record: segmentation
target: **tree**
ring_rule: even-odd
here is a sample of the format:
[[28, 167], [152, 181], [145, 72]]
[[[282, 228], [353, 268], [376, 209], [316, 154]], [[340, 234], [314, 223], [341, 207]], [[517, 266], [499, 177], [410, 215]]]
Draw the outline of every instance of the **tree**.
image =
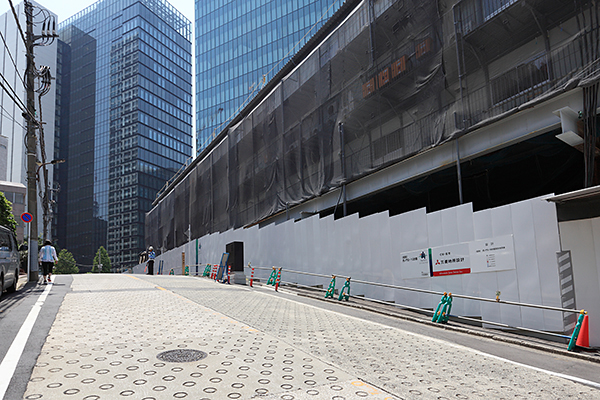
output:
[[58, 255], [58, 261], [54, 270], [54, 274], [76, 274], [80, 271], [76, 265], [76, 262], [73, 256], [70, 252], [63, 248]]
[[16, 231], [17, 223], [12, 212], [12, 203], [5, 197], [4, 193], [0, 192], [0, 225], [4, 226], [12, 230], [16, 235]]
[[[111, 273], [111, 262], [107, 250], [101, 245], [94, 258], [92, 272], [96, 273], [100, 272], [105, 273]], [[99, 270], [99, 265], [102, 264], [101, 270]]]

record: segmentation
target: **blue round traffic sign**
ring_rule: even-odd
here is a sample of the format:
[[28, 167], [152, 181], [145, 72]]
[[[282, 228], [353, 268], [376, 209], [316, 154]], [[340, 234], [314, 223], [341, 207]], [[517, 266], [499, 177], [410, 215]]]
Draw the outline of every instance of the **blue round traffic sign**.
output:
[[21, 214], [21, 220], [22, 218], [23, 222], [28, 223], [32, 221], [33, 220], [33, 216], [29, 213], [27, 212], [25, 212]]

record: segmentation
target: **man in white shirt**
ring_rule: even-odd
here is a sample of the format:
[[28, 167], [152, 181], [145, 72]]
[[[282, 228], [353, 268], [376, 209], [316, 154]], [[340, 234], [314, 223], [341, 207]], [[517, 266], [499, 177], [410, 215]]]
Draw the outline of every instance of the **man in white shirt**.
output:
[[51, 241], [46, 240], [43, 247], [40, 250], [38, 260], [42, 268], [43, 272], [43, 280], [44, 284], [51, 283], [51, 275], [54, 264], [58, 259], [55, 248], [52, 245]]

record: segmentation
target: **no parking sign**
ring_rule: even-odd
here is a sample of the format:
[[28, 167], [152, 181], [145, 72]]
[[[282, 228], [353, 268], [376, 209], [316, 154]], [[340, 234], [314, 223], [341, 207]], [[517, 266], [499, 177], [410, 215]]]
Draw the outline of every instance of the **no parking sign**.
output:
[[21, 214], [21, 218], [23, 222], [28, 223], [32, 221], [33, 220], [33, 216], [29, 213], [27, 212], [25, 212]]

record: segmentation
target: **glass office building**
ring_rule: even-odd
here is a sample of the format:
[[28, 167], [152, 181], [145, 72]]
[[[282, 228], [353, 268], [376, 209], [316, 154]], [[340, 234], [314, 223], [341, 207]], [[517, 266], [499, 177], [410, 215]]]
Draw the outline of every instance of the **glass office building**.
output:
[[340, 7], [344, 0], [195, 0], [196, 25], [196, 109], [197, 153], [205, 148], [225, 126], [258, 92], [265, 82], [269, 81], [330, 17]]
[[59, 246], [72, 252], [78, 264], [90, 265], [99, 246], [107, 248], [114, 268], [138, 264], [138, 255], [144, 248], [144, 213], [149, 210], [157, 192], [192, 153], [191, 72], [191, 23], [165, 0], [101, 0], [61, 23], [59, 31], [61, 41], [58, 53], [60, 93], [57, 101], [58, 134], [61, 156], [67, 159], [67, 173], [60, 176], [63, 206], [59, 210], [58, 226]]

